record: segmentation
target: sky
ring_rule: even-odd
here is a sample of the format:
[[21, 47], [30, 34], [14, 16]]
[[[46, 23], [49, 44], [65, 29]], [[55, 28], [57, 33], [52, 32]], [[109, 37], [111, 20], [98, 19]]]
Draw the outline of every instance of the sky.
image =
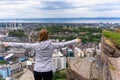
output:
[[70, 18], [87, 17], [120, 17], [120, 0], [0, 0], [0, 18]]

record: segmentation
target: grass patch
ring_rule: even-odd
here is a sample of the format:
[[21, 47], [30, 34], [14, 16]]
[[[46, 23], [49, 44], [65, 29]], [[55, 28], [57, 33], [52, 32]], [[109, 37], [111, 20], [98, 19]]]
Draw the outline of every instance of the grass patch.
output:
[[0, 59], [0, 64], [3, 64], [1, 65], [6, 64], [7, 64], [5, 61], [1, 60]]
[[120, 46], [120, 33], [116, 32], [112, 31], [114, 32], [110, 31], [105, 31], [103, 32], [103, 36], [105, 36], [107, 38], [111, 39], [111, 40], [115, 45], [116, 46]]
[[53, 75], [53, 80], [66, 80], [66, 70], [65, 69], [63, 70], [57, 70]]
[[112, 70], [116, 70], [116, 68], [112, 65], [111, 65], [108, 67]]

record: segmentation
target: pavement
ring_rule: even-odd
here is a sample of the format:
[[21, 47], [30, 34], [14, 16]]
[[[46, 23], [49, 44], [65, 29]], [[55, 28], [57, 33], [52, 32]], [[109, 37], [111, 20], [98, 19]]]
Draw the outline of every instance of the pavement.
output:
[[19, 79], [20, 80], [34, 80], [33, 72], [32, 72], [28, 69], [26, 69], [24, 73]]

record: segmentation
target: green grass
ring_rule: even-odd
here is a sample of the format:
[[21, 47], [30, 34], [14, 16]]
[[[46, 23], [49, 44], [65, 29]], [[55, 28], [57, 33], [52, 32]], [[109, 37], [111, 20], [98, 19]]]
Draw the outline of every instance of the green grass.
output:
[[116, 68], [112, 65], [111, 65], [108, 67], [112, 70], [116, 70]]
[[0, 64], [7, 64], [5, 61], [1, 60], [0, 59]]
[[53, 80], [66, 80], [66, 70], [65, 69], [63, 70], [57, 70], [53, 75]]
[[120, 33], [116, 32], [112, 31], [114, 32], [110, 31], [104, 31], [103, 33], [103, 37], [104, 36], [108, 38], [112, 40], [111, 41], [117, 46], [120, 46]]

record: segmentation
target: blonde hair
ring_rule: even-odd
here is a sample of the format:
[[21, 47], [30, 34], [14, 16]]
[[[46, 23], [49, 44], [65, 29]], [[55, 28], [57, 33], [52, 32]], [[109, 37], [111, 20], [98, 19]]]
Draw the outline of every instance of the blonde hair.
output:
[[49, 34], [47, 29], [43, 28], [44, 29], [41, 29], [39, 33], [38, 40], [39, 42], [42, 41], [48, 40]]

